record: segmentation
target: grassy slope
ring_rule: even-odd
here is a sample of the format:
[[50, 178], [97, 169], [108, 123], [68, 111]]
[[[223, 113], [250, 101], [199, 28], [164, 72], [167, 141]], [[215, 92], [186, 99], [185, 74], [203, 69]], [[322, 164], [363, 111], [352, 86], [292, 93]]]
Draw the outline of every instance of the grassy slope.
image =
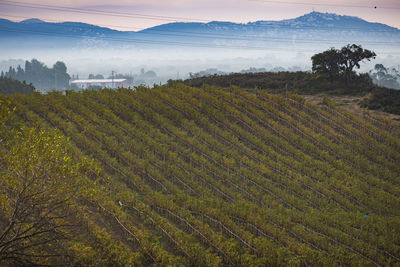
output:
[[377, 119], [383, 121], [388, 121], [388, 123], [398, 126], [400, 126], [400, 115], [395, 114], [386, 112], [379, 109], [369, 109], [365, 107], [361, 107], [368, 97], [368, 96], [364, 97], [356, 96], [343, 95], [335, 96], [323, 94], [317, 94], [313, 95], [301, 95], [307, 100], [314, 104], [319, 105], [323, 104], [324, 99], [329, 99], [333, 103], [343, 109], [353, 114], [361, 116], [368, 117], [371, 119]]
[[326, 265], [371, 265], [400, 264], [400, 221], [397, 215], [400, 208], [400, 130], [387, 122], [380, 122], [368, 117], [362, 118], [339, 109], [329, 101], [317, 107], [292, 94], [287, 97], [270, 95], [260, 90], [250, 94], [239, 89], [223, 90], [211, 87], [197, 88], [178, 85], [174, 88], [162, 86], [152, 89], [87, 91], [80, 93], [68, 92], [66, 96], [55, 93], [44, 95], [34, 93], [29, 96], [15, 95], [11, 98], [18, 117], [24, 124], [45, 128], [56, 127], [72, 140], [71, 154], [77, 159], [84, 155], [94, 158], [102, 168], [99, 181], [103, 193], [81, 204], [91, 223], [104, 230], [106, 234], [121, 243], [134, 257], [121, 258], [120, 263], [137, 260], [142, 263], [160, 265], [174, 264], [213, 265], [299, 264], [319, 266]]
[[251, 90], [255, 88], [265, 90], [271, 93], [279, 93], [292, 92], [304, 95], [309, 95], [324, 94], [330, 97], [337, 96], [343, 96], [356, 97], [360, 98], [360, 107], [367, 108], [373, 110], [378, 110], [394, 114], [400, 115], [400, 91], [374, 85], [370, 79], [366, 76], [355, 76], [353, 82], [347, 83], [343, 80], [337, 79], [332, 81], [321, 78], [317, 78], [314, 74], [303, 72], [283, 72], [273, 73], [267, 72], [265, 73], [236, 73], [225, 75], [216, 75], [185, 80], [185, 84], [198, 87], [204, 84], [213, 85], [228, 88], [232, 85]]

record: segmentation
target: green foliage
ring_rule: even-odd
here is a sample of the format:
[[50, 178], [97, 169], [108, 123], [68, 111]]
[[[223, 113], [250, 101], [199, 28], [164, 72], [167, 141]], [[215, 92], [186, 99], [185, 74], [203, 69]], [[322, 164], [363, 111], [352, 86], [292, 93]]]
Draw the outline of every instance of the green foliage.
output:
[[15, 93], [28, 94], [35, 90], [35, 89], [32, 84], [29, 84], [29, 85], [24, 82], [20, 82], [20, 81], [5, 77], [0, 77], [0, 94], [13, 94]]
[[311, 59], [312, 61], [312, 71], [317, 74], [320, 75], [326, 76], [331, 80], [335, 79], [333, 78], [338, 78], [341, 70], [340, 68], [340, 64], [342, 55], [339, 51], [333, 48], [329, 49], [329, 50], [313, 55]]
[[48, 135], [42, 131], [31, 128], [13, 132], [15, 137], [2, 143], [3, 151], [0, 159], [2, 166], [1, 184], [2, 196], [1, 206], [4, 230], [0, 238], [0, 262], [8, 261], [26, 264], [35, 263], [40, 257], [44, 260], [53, 256], [57, 241], [64, 239], [68, 225], [67, 221], [70, 214], [71, 201], [80, 185], [79, 176], [79, 166], [74, 166], [71, 157], [62, 149], [65, 145], [63, 137], [56, 134]]
[[364, 61], [365, 60], [370, 61], [371, 59], [375, 59], [376, 55], [375, 52], [371, 51], [367, 49], [363, 49], [360, 45], [351, 44], [353, 45], [348, 44], [347, 46], [341, 48], [340, 53], [342, 57], [341, 61], [339, 61], [340, 68], [343, 72], [347, 80], [349, 80], [352, 74], [353, 76], [354, 72], [354, 68], [360, 69], [360, 62]]
[[370, 60], [376, 57], [376, 54], [370, 50], [364, 49], [359, 45], [352, 44], [351, 46], [350, 44], [338, 50], [333, 48], [328, 50], [321, 53], [316, 54], [311, 58], [312, 62], [312, 71], [316, 74], [329, 78], [329, 80], [345, 78], [346, 82], [350, 82], [351, 78], [356, 76], [354, 68], [360, 69], [360, 63], [364, 60]]
[[382, 89], [375, 90], [362, 101], [361, 106], [367, 108], [374, 110], [378, 109], [386, 112], [400, 115], [400, 90], [380, 88]]
[[[140, 253], [136, 255], [124, 251], [123, 245], [110, 238], [105, 231], [95, 232], [96, 225], [90, 234], [88, 229], [82, 230], [83, 219], [80, 214], [82, 197], [88, 195], [90, 191], [97, 190], [95, 182], [87, 179], [88, 171], [94, 167], [92, 162], [86, 160], [76, 163], [72, 158], [68, 140], [57, 131], [50, 133], [32, 128], [24, 128], [17, 130], [9, 127], [9, 119], [7, 124], [3, 124], [0, 141], [0, 194], [0, 264], [37, 265], [67, 264], [76, 264], [124, 266], [131, 265], [134, 261], [140, 262]], [[2, 103], [2, 118], [12, 117], [12, 112]], [[87, 239], [91, 235], [97, 235], [97, 242], [92, 243]], [[7, 131], [13, 132], [11, 136]], [[11, 138], [2, 138], [6, 136]]]
[[[313, 94], [324, 93], [337, 95], [350, 94], [363, 95], [377, 88], [372, 83], [368, 75], [363, 74], [355, 76], [349, 83], [342, 79], [335, 79], [329, 80], [323, 75], [304, 72], [280, 72], [276, 73], [269, 72], [265, 73], [236, 73], [225, 75], [217, 75], [184, 80], [185, 85], [200, 87], [206, 85], [214, 85], [220, 87], [228, 88], [231, 86], [238, 86], [245, 89], [252, 90], [258, 89], [265, 90], [271, 93], [278, 93], [283, 94], [289, 92], [301, 94]], [[174, 87], [180, 82], [174, 81], [170, 81], [168, 85]]]

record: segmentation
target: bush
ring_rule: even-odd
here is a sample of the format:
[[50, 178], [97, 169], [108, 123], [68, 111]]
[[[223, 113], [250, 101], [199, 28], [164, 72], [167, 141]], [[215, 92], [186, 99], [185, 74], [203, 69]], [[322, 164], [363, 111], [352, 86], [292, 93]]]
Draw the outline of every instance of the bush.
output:
[[26, 84], [25, 81], [23, 82], [6, 77], [0, 77], [0, 93], [3, 94], [12, 94], [17, 93], [28, 94], [33, 91], [35, 90], [35, 89], [32, 84]]

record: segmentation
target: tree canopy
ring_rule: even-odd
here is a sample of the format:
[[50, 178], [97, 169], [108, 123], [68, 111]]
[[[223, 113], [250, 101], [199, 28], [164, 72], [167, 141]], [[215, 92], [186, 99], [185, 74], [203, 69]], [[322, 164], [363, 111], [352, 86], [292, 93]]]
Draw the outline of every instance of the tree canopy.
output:
[[312, 58], [312, 71], [316, 74], [327, 77], [332, 80], [341, 77], [345, 78], [346, 81], [349, 81], [353, 75], [355, 75], [354, 68], [360, 69], [360, 63], [366, 60], [370, 60], [376, 57], [376, 53], [367, 49], [363, 49], [361, 45], [351, 44], [353, 45], [347, 44], [349, 45], [342, 47], [339, 51], [339, 49], [332, 48], [321, 53], [315, 54]]
[[36, 89], [40, 90], [57, 89], [69, 89], [69, 82], [70, 78], [71, 78], [67, 72], [67, 68], [64, 62], [59, 61], [54, 64], [52, 68], [48, 68], [45, 64], [35, 59], [30, 60], [32, 61], [25, 61], [25, 70], [20, 66], [17, 67], [17, 69], [10, 67], [8, 72], [3, 73], [2, 76], [3, 77], [11, 78], [23, 82], [32, 83]]

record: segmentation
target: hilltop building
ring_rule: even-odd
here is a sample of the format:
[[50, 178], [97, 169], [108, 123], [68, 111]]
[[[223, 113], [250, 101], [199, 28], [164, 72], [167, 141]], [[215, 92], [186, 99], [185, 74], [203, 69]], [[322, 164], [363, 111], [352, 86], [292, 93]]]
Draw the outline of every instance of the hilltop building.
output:
[[94, 88], [98, 87], [105, 88], [110, 88], [115, 89], [117, 88], [128, 87], [128, 83], [127, 79], [89, 79], [85, 80], [74, 80], [69, 83], [72, 85], [76, 85], [78, 88], [83, 89]]

